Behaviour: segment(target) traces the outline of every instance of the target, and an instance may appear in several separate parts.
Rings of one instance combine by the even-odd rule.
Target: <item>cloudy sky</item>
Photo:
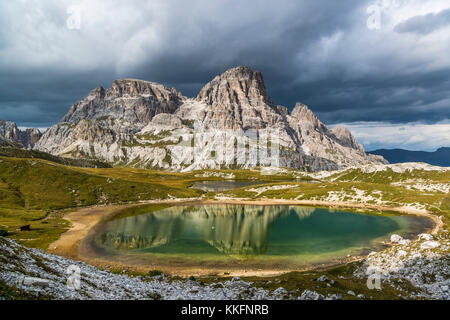
[[[71,106],[99,84],[109,88],[114,79],[131,77],[160,82],[178,89],[186,96],[195,96],[204,84],[230,67],[247,65],[262,72],[270,95],[276,103],[291,108],[298,101],[305,103],[328,125],[346,123],[367,149],[400,147],[415,150],[431,150],[441,146],[450,146],[450,0],[347,0],[343,1],[327,0],[260,1],[208,0],[110,0],[106,1],[80,0],[16,0],[0,2],[0,118],[17,122],[22,127],[47,127],[59,121]]]

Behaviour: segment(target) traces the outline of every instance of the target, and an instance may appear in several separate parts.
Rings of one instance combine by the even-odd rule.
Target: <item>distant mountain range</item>
[[[391,163],[414,162],[422,162],[438,166],[443,166],[450,167],[450,147],[443,147],[434,152],[416,151],[412,151],[400,149],[391,149],[393,150],[382,149],[369,152],[371,154],[380,155],[382,156]]]
[[[42,135],[39,129],[27,129],[23,131],[17,127],[16,123],[2,120],[0,118],[0,146],[10,145],[21,146],[29,149],[33,148]]]

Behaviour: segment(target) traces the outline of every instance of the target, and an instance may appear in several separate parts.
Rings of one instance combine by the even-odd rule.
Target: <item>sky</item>
[[[292,109],[296,102],[306,103],[323,122],[331,127],[337,124],[346,124],[368,150],[383,148],[406,148],[412,150],[431,150],[450,144],[450,1],[446,0],[313,0],[244,1],[226,0],[127,0],[16,0],[0,2],[0,119],[17,122],[20,127],[48,127],[58,122],[71,106],[99,85],[110,87],[113,80],[120,78],[136,78],[158,82],[174,87],[187,96],[193,97],[215,76],[235,66],[246,65],[263,73],[268,92],[275,103]]]

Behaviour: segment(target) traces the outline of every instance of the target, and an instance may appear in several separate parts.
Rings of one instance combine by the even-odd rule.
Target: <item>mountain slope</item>
[[[433,165],[450,167],[450,148],[443,147],[434,152],[415,151],[411,151],[400,149],[393,149],[391,150],[383,149],[372,151],[369,153],[382,156],[386,159],[391,163],[414,162],[424,162]]]
[[[382,157],[367,154],[347,129],[341,127],[330,130],[319,120],[307,106],[298,103],[291,114],[286,107],[275,105],[267,95],[262,74],[247,67],[237,67],[223,73],[204,86],[196,98],[188,99],[175,90],[156,83],[139,80],[116,80],[109,89],[98,87],[82,100],[74,105],[60,123],[49,129],[36,145],[35,149],[61,156],[103,160],[117,166],[128,166],[179,171],[184,170],[230,168],[247,168],[267,165],[260,157],[252,158],[249,152],[249,145],[256,137],[246,138],[244,130],[258,130],[260,137],[278,134],[280,149],[279,165],[307,171],[333,170],[348,166],[375,163],[386,163]],[[196,128],[206,130],[210,136],[203,135],[203,140],[196,140]],[[237,145],[241,143],[248,149],[238,156]],[[260,148],[265,151],[271,147],[261,144]],[[226,144],[230,149],[222,150]]]
[[[79,159],[64,158],[52,155],[41,151],[33,150],[29,150],[21,148],[20,149],[20,145],[16,145],[6,142],[4,145],[0,139],[0,157],[6,157],[26,159],[41,159],[68,166],[80,167],[85,168],[111,168],[111,166],[106,163],[101,162],[97,160]]]

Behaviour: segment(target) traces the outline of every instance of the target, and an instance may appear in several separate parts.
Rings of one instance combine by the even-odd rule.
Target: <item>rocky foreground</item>
[[[41,250],[25,248],[6,238],[0,238],[0,280],[4,281],[7,286],[14,288],[19,292],[26,292],[28,298],[57,299],[146,299],[153,300],[157,299],[174,300],[192,299],[196,300],[209,299],[218,300],[251,299],[273,299],[282,298],[283,289],[271,293],[264,289],[252,287],[251,283],[246,282],[236,277],[231,280],[211,284],[207,286],[201,286],[198,282],[191,280],[174,281],[163,275],[159,275],[152,277],[137,277],[133,278],[126,275],[119,275],[106,271],[101,270],[83,263],[48,254]],[[67,272],[68,268],[73,265],[79,267],[81,271],[80,278],[80,290],[69,289],[67,282],[70,276]]]
[[[447,233],[445,232],[440,236],[433,236],[429,234],[420,234],[417,241],[411,241],[396,235],[391,236],[391,242],[395,244],[393,247],[378,253],[372,253],[367,256],[362,266],[355,271],[355,277],[366,277],[378,275],[382,282],[388,282],[398,287],[403,282],[410,283],[414,288],[418,289],[416,293],[412,293],[408,298],[413,298],[450,299],[450,242]]]
[[[115,299],[156,299],[233,300],[237,299],[250,300],[294,299],[305,300],[334,299],[362,299],[371,298],[357,292],[349,291],[344,295],[333,292],[335,281],[328,279],[324,274],[315,281],[327,283],[327,292],[318,293],[311,290],[298,290],[288,291],[281,287],[274,290],[268,290],[254,286],[253,283],[244,281],[237,277],[227,281],[217,279],[216,282],[206,285],[194,280],[175,280],[164,275],[131,277],[127,275],[120,275],[99,269],[81,262],[77,262],[34,249],[28,249],[8,239],[0,237],[0,299],[20,298],[31,299],[98,299],[102,300]],[[450,300],[449,280],[450,242],[445,232],[444,236],[434,237],[428,234],[420,235],[416,241],[405,240],[395,234],[390,240],[396,245],[379,253],[372,253],[361,263],[356,263],[353,275],[356,280],[379,274],[381,291],[386,286],[392,286],[401,293],[398,298],[441,299]],[[75,266],[80,269],[80,289],[71,289],[67,284],[71,274],[66,271]]]

